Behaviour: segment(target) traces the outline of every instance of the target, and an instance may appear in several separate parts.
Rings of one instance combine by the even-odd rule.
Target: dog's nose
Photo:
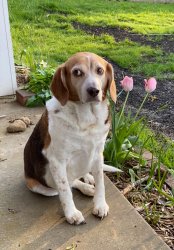
[[[88,94],[93,97],[95,97],[99,94],[99,90],[93,87],[89,87],[87,90]]]

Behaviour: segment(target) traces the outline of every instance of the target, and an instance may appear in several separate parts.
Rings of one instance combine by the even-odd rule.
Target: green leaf
[[[27,100],[26,106],[29,107],[43,106],[44,105],[43,100],[36,95],[31,97]]]
[[[129,173],[131,177],[131,183],[135,183],[135,179],[136,175],[134,171],[132,170],[134,169],[129,169]]]

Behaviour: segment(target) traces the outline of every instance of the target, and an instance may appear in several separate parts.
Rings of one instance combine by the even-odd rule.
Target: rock
[[[14,133],[21,132],[25,131],[25,130],[27,126],[24,121],[20,120],[15,120],[14,122],[10,124],[7,128],[7,132],[10,133]]]
[[[29,118],[25,116],[26,117],[21,117],[20,120],[22,120],[27,126],[28,127],[31,123],[30,119]]]

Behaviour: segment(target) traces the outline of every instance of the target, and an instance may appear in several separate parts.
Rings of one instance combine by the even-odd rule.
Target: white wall
[[[0,96],[2,96],[14,94],[17,87],[15,73],[13,55],[12,45],[11,40],[9,22],[8,9],[7,4],[7,0],[0,0]]]

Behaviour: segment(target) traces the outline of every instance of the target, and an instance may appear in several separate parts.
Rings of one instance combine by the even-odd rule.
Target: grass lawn
[[[90,51],[108,58],[119,65],[120,67],[129,69],[133,72],[140,73],[149,76],[153,73],[156,77],[161,78],[169,72],[173,79],[174,68],[173,63],[174,53],[166,54],[160,49],[154,48],[148,46],[144,46],[126,39],[117,43],[111,35],[105,34],[98,36],[94,36],[78,30],[74,29],[72,22],[76,21],[84,24],[111,27],[118,26],[122,28],[127,29],[134,33],[147,34],[162,34],[169,33],[174,34],[174,4],[161,4],[122,2],[102,0],[98,1],[87,0],[66,0],[62,1],[44,0],[41,1],[37,0],[24,1],[20,0],[10,0],[8,1],[15,60],[16,64],[21,62],[21,54],[24,49],[27,49],[28,53],[34,56],[35,60],[39,61],[44,60],[54,67],[63,62],[71,55],[78,51]]]

